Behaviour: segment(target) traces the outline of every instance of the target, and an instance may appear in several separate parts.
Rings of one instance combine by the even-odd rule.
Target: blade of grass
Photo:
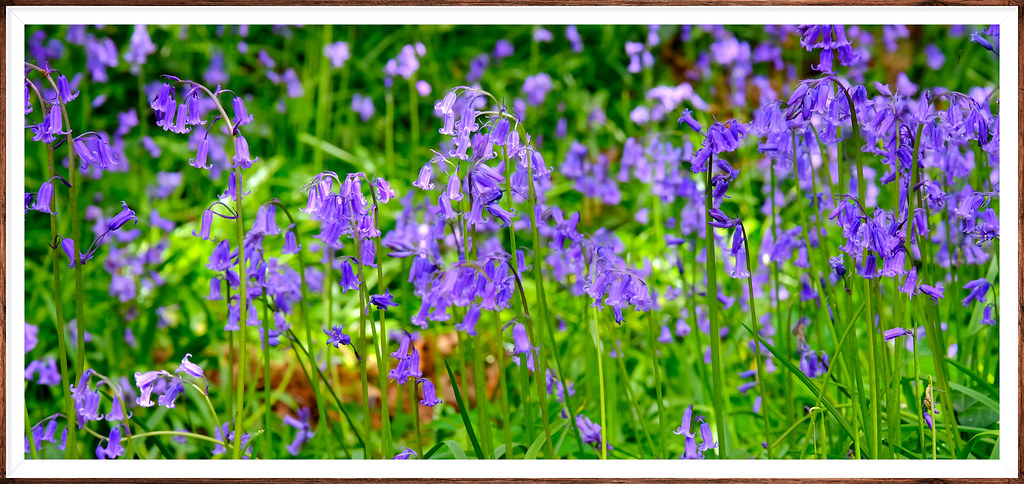
[[[991,393],[995,394],[997,399],[999,392],[997,388],[979,375],[965,366],[953,359],[947,357],[946,361],[976,382],[978,385]]]
[[[997,412],[999,412],[999,404],[991,398],[975,390],[954,382],[949,382],[949,387],[953,390],[958,391],[977,400],[984,405]]]
[[[820,391],[807,376],[781,354],[767,341],[759,335],[755,335],[758,341],[767,348],[784,367],[796,376],[815,397],[823,396],[821,403],[825,406],[840,425],[852,439],[858,439],[848,421],[840,414],[828,395]],[[748,326],[744,324],[743,326],[753,333],[752,329]]]
[[[546,442],[546,437],[543,435],[539,435],[534,441],[526,452],[525,459],[528,460],[534,460],[540,452]],[[559,431],[568,424],[568,420],[564,419],[551,426],[552,433]]]
[[[446,440],[437,443],[424,455],[423,459],[429,459],[443,446],[447,446],[452,453],[454,458],[467,461],[468,457],[465,452],[457,442],[453,440]]]
[[[468,414],[468,410],[465,405],[461,395],[457,381],[446,358],[443,361],[451,382],[460,414],[477,457],[477,459],[484,459],[484,454],[473,429],[471,421]]]

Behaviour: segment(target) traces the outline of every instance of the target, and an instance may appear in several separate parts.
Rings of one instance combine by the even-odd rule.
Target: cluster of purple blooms
[[[689,405],[686,409],[683,414],[681,425],[673,433],[677,435],[683,435],[685,439],[684,449],[684,453],[680,455],[680,459],[703,459],[705,452],[718,447],[718,442],[714,440],[714,437],[708,423],[704,421],[704,417],[699,415],[695,419],[700,425],[697,432],[691,432],[691,426],[693,422],[693,405]],[[696,440],[698,432],[702,441],[698,444]]]
[[[812,250],[825,244],[825,232],[798,225],[783,228],[775,206],[799,202],[812,209],[806,227],[830,220],[841,229],[844,242],[830,260],[830,274],[802,274],[799,300],[824,305],[817,289],[854,275],[867,279],[891,278],[902,293],[943,299],[949,280],[920,270],[925,244],[935,245],[935,264],[944,268],[986,264],[1000,231],[994,204],[999,194],[998,117],[990,111],[992,91],[976,88],[965,94],[920,88],[899,72],[893,86],[875,81],[873,92],[863,85],[870,33],[834,24],[768,28],[769,38],[755,46],[738,40],[725,28],[698,27],[715,38],[682,84],[648,88],[645,101],[630,111],[631,129],[648,129],[647,136],[630,136],[612,151],[572,139],[558,170],[582,196],[616,206],[623,197],[619,184],[639,181],[662,203],[682,203],[683,210],[663,221],[664,245],[682,250],[710,224],[730,278],[754,280],[757,297],[769,296],[777,309],[786,295],[768,295],[770,264],[809,268]],[[668,302],[701,296],[699,279],[686,290],[672,285],[659,297],[652,260],[631,261],[615,232],[602,228],[589,235],[577,230],[580,214],[546,202],[552,175],[540,153],[542,143],[524,130],[526,106],[542,106],[556,85],[549,73],[526,75],[512,111],[479,87],[457,86],[434,104],[445,139],[411,184],[427,195],[422,203],[407,193],[393,229],[382,235],[376,209],[397,196],[384,178],[324,171],[311,179],[304,213],[319,224],[319,246],[308,247],[336,272],[342,293],[366,288],[362,270],[382,264],[378,241],[392,257],[409,259],[408,281],[420,305],[410,322],[420,328],[453,320],[455,329],[475,338],[481,312],[511,309],[525,271],[542,272],[577,296],[588,296],[594,308],[610,307],[618,324],[626,320],[623,310],[656,311]],[[290,332],[289,314],[302,302],[303,279],[311,291],[331,280],[312,268],[302,275],[285,262],[266,253],[265,238],[281,236],[283,256],[300,253],[295,226],[278,227],[276,200],[260,206],[243,241],[216,238],[213,216],[232,220],[242,216],[228,205],[248,194],[232,171],[225,192],[202,213],[195,236],[215,243],[207,267],[214,272],[207,300],[227,300],[227,332],[261,324],[254,300],[272,307],[274,326],[264,338],[274,347]],[[196,155],[188,163],[217,177],[222,169],[250,169],[257,161],[240,129],[254,122],[243,97],[219,86],[228,79],[223,52],[217,51],[203,77],[215,90],[173,77],[149,93],[157,127],[188,136]],[[866,169],[862,178],[847,163],[838,163],[840,185],[796,198],[765,182],[763,214],[771,219],[771,229],[763,230],[755,269],[748,265],[747,233],[740,219],[725,214],[728,191],[740,172],[723,158],[756,136],[761,168],[795,180],[799,193],[811,192],[815,169],[827,169],[838,144],[859,135],[862,154],[880,159],[883,170]],[[159,271],[175,224],[151,209],[149,223],[164,236],[139,254],[132,245],[142,230],[120,230],[138,217],[123,201],[120,212],[107,220],[96,204],[85,209],[96,241],[77,255],[71,238],[58,240],[72,265],[92,260],[102,245],[111,247],[102,267],[111,274],[109,296],[127,304],[164,283]],[[123,384],[114,389],[108,413],[99,413],[104,376],[93,390],[89,368],[71,388],[79,429],[90,421],[121,422],[133,407],[173,407],[192,379],[206,379],[187,354],[175,373],[157,370],[134,374],[139,396]],[[71,140],[83,174],[128,170],[123,138],[138,122],[136,111],[121,112],[115,135],[89,131]],[[710,110],[691,83],[711,76],[712,65],[728,69],[729,102],[742,107],[751,86],[761,94],[751,123],[713,121],[705,127],[693,114]],[[38,123],[29,126],[34,141],[55,145],[72,132],[64,121],[82,75],[69,79],[60,74],[54,91],[25,83],[26,115],[33,113],[33,89],[50,108]],[[756,62],[794,71],[781,57],[781,41],[795,32],[806,51],[821,52],[814,69],[822,74],[777,93],[767,77],[751,75]],[[422,406],[442,404],[431,381],[423,376],[414,335],[404,331],[387,377],[399,384],[422,385]],[[86,47],[88,76],[103,83],[120,58],[111,38],[98,39],[78,27],[70,29],[66,41]],[[530,267],[522,250],[501,247],[501,231],[529,228],[533,216],[540,236],[549,243],[544,267]],[[702,415],[694,433],[691,404],[675,434],[685,436],[683,459],[700,459],[718,445]],[[811,348],[804,333],[810,322],[802,315],[793,329],[800,369],[809,379],[823,376],[829,368],[829,355]],[[395,77],[413,80],[427,51],[422,43],[405,45],[384,67],[384,84],[390,88]],[[626,42],[627,72],[637,74],[654,67],[653,48],[661,43],[658,26],[651,25],[645,42]],[[145,26],[136,26],[123,59],[137,75],[156,49]],[[303,97],[303,86],[293,68],[277,71],[278,62],[262,49],[256,56],[273,84],[284,84],[289,98]],[[510,321],[513,355],[532,371],[540,349],[529,337],[520,315]],[[689,317],[703,334],[725,339],[729,327],[712,336],[707,306],[680,309],[673,334],[684,339],[691,331]],[[983,304],[981,324],[996,325],[987,296],[994,283],[982,278],[965,282],[962,305]],[[678,122],[704,138],[699,148],[685,138],[676,144],[649,130],[682,108]],[[308,406],[282,420],[297,432],[287,451],[295,457],[314,434]],[[26,209],[54,215],[54,182],[71,185],[57,174],[25,197]],[[489,65],[514,54],[514,44],[502,38],[492,51],[472,59],[466,81],[477,82]],[[61,382],[55,359],[30,361],[25,379],[50,387]],[[59,40],[34,34],[29,43],[30,54],[44,67],[64,49]],[[153,201],[169,198],[181,185],[181,173],[161,172],[147,193]],[[123,425],[113,424],[96,458],[107,459],[123,456]],[[564,407],[576,390],[549,369],[545,375],[547,390]],[[584,442],[604,447],[600,426],[578,413],[574,420]],[[57,413],[31,428],[34,443],[56,443]],[[324,45],[322,53],[335,69],[352,58],[347,42]],[[925,331],[884,325],[877,330],[886,343],[905,335],[911,346]],[[355,93],[350,106],[365,123],[376,113],[371,97]],[[998,26],[971,35],[971,41],[998,54]],[[365,311],[398,306],[388,288],[369,296]],[[335,348],[353,344],[342,325],[321,329]],[[888,50],[909,33],[903,26],[885,27],[882,39]],[[894,207],[879,207],[879,193],[888,185],[899,197]],[[564,31],[574,52],[583,51],[583,40],[574,25]],[[929,45],[928,65],[937,70],[945,62],[940,50]],[[929,428],[936,413],[929,389],[922,411]],[[38,329],[26,323],[26,352],[35,347]],[[516,212],[511,202],[536,201],[535,213]],[[766,346],[751,340],[751,349],[767,356],[768,372],[775,370]],[[236,440],[226,422],[214,435],[221,442]],[[234,116],[229,119],[218,99],[230,92]],[[535,28],[533,42],[552,42],[550,30]],[[729,310],[737,299],[719,290],[719,307]],[[672,344],[673,330],[664,322],[658,342]],[[160,147],[148,136],[140,141],[155,159]],[[760,333],[770,345],[776,329],[764,323]],[[415,86],[420,96],[430,96],[431,86],[420,79]],[[128,304],[122,317],[134,321],[139,308]],[[649,214],[643,207],[634,220],[648,226]],[[682,254],[668,257],[684,276]],[[604,113],[597,107],[591,124],[603,125]],[[351,255],[341,256],[345,237],[352,242]],[[753,305],[747,293],[740,293],[740,307]],[[755,377],[755,369],[738,374],[743,381]],[[698,263],[708,260],[692,241]],[[759,382],[741,383],[743,395]],[[705,183],[695,182],[692,173],[706,174]],[[395,460],[417,455],[407,448]],[[235,272],[241,256],[247,273]],[[753,412],[760,413],[761,395],[757,395]],[[835,62],[849,70],[840,78]],[[683,28],[684,41],[696,30]],[[134,347],[130,328],[124,338]],[[248,293],[239,294],[243,277]],[[691,174],[679,169],[689,161]],[[224,145],[234,147],[230,160]]]

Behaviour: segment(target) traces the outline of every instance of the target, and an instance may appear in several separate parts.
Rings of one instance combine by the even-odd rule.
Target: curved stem
[[[752,282],[752,270],[750,260],[750,251],[745,226],[741,221],[739,229],[743,231],[743,240],[747,270],[748,301],[754,335],[755,347],[754,351],[758,383],[761,400],[761,412],[763,419],[765,442],[768,458],[773,460],[773,446],[770,432],[769,407],[770,398],[768,396],[765,378],[764,358],[757,340],[757,336],[760,332],[759,321],[756,314]]]
[[[59,246],[55,243],[51,251],[52,261],[53,280],[52,284],[54,297],[55,322],[61,371],[61,386],[64,397],[65,415],[76,415],[73,398],[71,398],[69,382],[67,344],[65,340],[66,331],[63,311],[62,290],[60,270]],[[77,459],[77,432],[74,425],[68,424],[69,441],[65,447],[65,459]],[[51,239],[56,242],[59,236],[58,222],[56,211],[49,216]],[[47,145],[46,149],[49,173],[56,173],[53,149]],[[38,99],[45,118],[48,112],[47,104],[34,84],[29,82]],[[51,207],[57,208],[58,204],[58,195],[55,190],[51,199]]]
[[[124,438],[130,441],[131,440],[155,436],[162,436],[166,435],[173,436],[179,436],[201,440],[224,446],[226,446],[225,442],[208,436],[190,432],[176,431],[153,431],[132,435]]]

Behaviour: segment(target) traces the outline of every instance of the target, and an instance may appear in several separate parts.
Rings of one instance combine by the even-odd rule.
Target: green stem
[[[532,442],[534,438],[533,419],[533,406],[530,398],[531,388],[529,384],[529,371],[526,365],[526,355],[520,357],[519,365],[521,382],[520,384],[521,414],[526,432],[526,442]]]
[[[30,418],[27,405],[24,408],[25,430],[28,441],[28,446],[30,450],[30,454],[32,459],[38,459],[36,448],[36,444],[34,438],[32,434],[32,427],[30,422]]]
[[[61,372],[62,390],[65,406],[65,416],[71,416],[76,415],[75,407],[70,391],[69,381],[67,344],[65,340],[66,333],[63,309],[61,280],[60,273],[60,260],[56,241],[59,236],[57,217],[55,213],[50,215],[50,221],[51,237],[55,244],[51,254],[52,260],[55,319]],[[78,459],[77,434],[76,426],[72,422],[72,417],[68,417],[68,441],[65,447],[65,459]],[[47,148],[49,167],[52,173],[56,174],[52,149]],[[51,203],[54,208],[58,206],[58,196],[55,190]],[[80,329],[79,334],[83,334]]]
[[[417,151],[420,147],[419,116],[419,111],[418,104],[419,94],[416,88],[417,78],[415,72],[408,82],[409,87],[410,105],[410,131],[411,137],[409,151],[409,156],[402,167],[407,169],[407,174],[411,174],[412,167],[415,166],[417,159]]]
[[[377,353],[379,384],[382,395],[382,431],[384,439],[383,445],[387,453],[383,458],[388,458],[394,449],[392,441],[390,415],[390,409],[388,403],[388,394],[386,374],[381,368],[384,363],[384,356],[388,351],[388,338],[385,309],[381,308],[379,312],[380,333],[378,339],[379,345],[375,345]],[[383,275],[383,256],[384,252],[380,236],[375,236],[373,240],[375,245],[375,252],[377,260],[377,289],[383,295],[386,288]],[[373,206],[373,221],[375,228],[380,229],[379,216],[379,205],[375,190],[370,190]]]
[[[661,451],[667,450],[666,441],[666,429],[668,425],[667,420],[665,419],[660,370],[661,365],[658,354],[655,325],[653,313],[654,309],[652,308],[647,311],[648,315],[648,333],[649,339],[648,343],[650,348],[655,381],[658,413],[659,441]],[[662,455],[656,455],[655,458],[662,458]],[[619,359],[621,363],[622,355],[619,355]]]
[[[316,138],[320,140],[326,140],[326,133],[330,120],[332,99],[331,76],[331,68],[328,57],[320,54],[318,89],[318,104],[315,125]],[[323,156],[323,150],[313,150],[314,173],[322,172]],[[332,37],[333,25],[323,25],[322,30],[322,41],[324,45],[330,44]]]
[[[413,385],[408,390],[411,416],[414,422],[416,439],[415,444],[415,449],[419,458],[423,458],[422,443],[421,426],[419,412],[419,407],[417,401],[416,383],[412,381]]]
[[[487,396],[485,386],[486,374],[484,368],[483,356],[477,352],[480,350],[473,338],[467,338],[468,347],[471,355],[473,370],[473,379],[478,423],[481,429],[480,437],[485,459],[490,459],[494,457],[493,446],[493,442],[490,433],[490,427],[487,406]]]
[[[528,203],[527,208],[530,220],[533,238],[533,254],[534,260],[533,273],[537,299],[539,306],[537,313],[542,322],[548,321],[544,294],[543,275],[541,271],[543,263],[539,232],[537,227],[535,206],[536,202],[535,184],[533,180],[532,159],[532,152],[528,148],[526,161],[528,178]],[[545,447],[547,458],[554,459],[554,451],[549,422],[547,403],[543,380],[546,373],[546,366],[540,348],[536,352],[536,359],[537,373],[535,377],[539,402],[541,407],[542,422],[546,438]],[[529,316],[529,312],[525,295],[521,294],[522,303],[527,316],[527,326],[528,335],[531,341],[539,341],[535,336],[533,318]],[[518,255],[514,251],[511,255],[513,260],[518,261]],[[553,354],[557,349],[551,348]],[[511,200],[511,189],[508,196]],[[510,176],[506,176],[507,183]],[[576,426],[574,418],[572,424]]]
[[[705,241],[707,274],[708,286],[706,296],[706,301],[710,326],[710,338],[712,362],[712,382],[713,404],[717,426],[717,432],[720,443],[719,452],[719,458],[723,459],[727,458],[726,431],[723,395],[724,379],[722,372],[720,340],[720,322],[718,317],[717,284],[717,271],[713,228],[710,224],[710,211],[712,204],[712,159],[707,168],[705,191]]]
[[[647,426],[644,418],[639,414],[640,408],[637,404],[631,388],[630,380],[625,368],[624,358],[614,358],[617,360],[619,372],[622,379],[626,384],[624,385],[626,394],[629,401],[632,412],[639,424],[641,430],[651,451],[652,455],[660,455],[659,448],[654,445],[653,440]],[[635,437],[637,441],[641,440],[637,434]]]
[[[558,376],[564,388],[568,388],[568,381],[562,366],[557,346],[554,337],[551,319],[547,314],[547,307],[546,294],[542,275],[538,271],[535,275],[536,292],[539,305],[540,318],[543,322]],[[530,183],[528,208],[530,215],[533,244],[534,266],[540,268],[542,262],[540,237],[536,222],[534,209],[535,195],[532,180],[532,161],[527,159],[528,173]],[[583,459],[584,451],[584,446],[575,416],[575,410],[571,402],[571,397],[566,391],[565,400],[574,434],[578,444],[578,456]],[[519,273],[517,249],[514,226],[509,226],[511,264],[515,272]],[[512,191],[510,176],[505,176],[506,184],[508,211],[513,211]],[[506,173],[512,172],[507,155],[507,147],[502,147],[501,151]],[[506,452],[510,452],[510,448],[506,448]]]
[[[357,260],[358,275],[360,282],[359,286],[360,300],[360,334],[359,338],[360,344],[360,377],[363,401],[364,431],[365,439],[363,443],[364,449],[364,459],[369,459],[370,457],[371,420],[369,402],[368,383],[368,376],[366,359],[369,355],[366,351],[367,347],[366,338],[366,326],[368,298],[362,262]],[[356,238],[356,256],[359,257],[362,252],[360,240]],[[377,364],[381,364],[379,359]]]
[[[752,268],[750,262],[750,251],[745,226],[741,223],[739,229],[743,231],[743,240],[745,252],[745,261],[747,268],[748,301],[754,335],[755,347],[754,351],[758,383],[761,400],[761,413],[763,421],[767,454],[769,459],[773,459],[773,446],[770,432],[769,407],[770,399],[767,392],[765,376],[764,359],[757,340],[760,329],[755,307],[752,283]]]
[[[602,459],[607,459],[607,427],[605,385],[603,367],[604,352],[600,334],[600,323],[596,306],[593,310],[593,327],[597,356],[599,388],[600,415],[601,417],[601,430],[600,455]]]
[[[155,436],[181,436],[205,441],[224,446],[228,445],[227,443],[208,436],[190,432],[174,431],[168,431],[152,431],[123,437],[123,439],[129,440],[140,439]]]
[[[269,334],[271,329],[266,288],[263,288],[264,308],[263,314],[264,326],[263,350],[264,370],[264,418],[266,434],[265,443],[265,458],[269,459],[273,459],[273,444],[272,446],[273,435],[271,429],[272,409],[271,394],[270,345]]]
[[[75,163],[75,156],[71,126],[66,108],[60,110],[68,130],[66,141],[68,152],[70,186],[69,190],[70,212],[69,216],[71,220],[73,247],[73,254],[75,274],[77,352],[76,357],[76,374],[81,375],[84,370],[85,362],[85,346],[84,335],[88,326],[84,306],[85,299],[84,292],[83,262],[81,258],[81,221],[78,215],[78,197],[80,173]],[[50,76],[47,76],[55,91],[59,93]]]
[[[389,179],[389,170],[393,167],[394,159],[394,97],[391,88],[386,88],[385,97],[386,111],[385,115],[386,119],[385,124],[385,163],[383,169],[384,177]]]
[[[498,348],[496,353],[499,381],[500,401],[500,405],[503,421],[503,428],[505,448],[505,459],[508,460],[512,458],[512,453],[513,449],[511,431],[511,420],[509,406],[509,396],[505,373],[506,369],[504,360],[505,352],[502,335],[501,323],[498,311],[492,311],[493,316],[495,337]]]
[[[792,335],[788,323],[783,327],[779,308],[780,300],[778,265],[774,260],[771,264],[771,274],[773,281],[773,300],[777,331],[783,335],[787,356],[792,355]],[[770,176],[769,197],[771,204],[771,224],[773,243],[777,243],[779,230],[777,214],[776,195],[775,159],[772,157],[770,165]],[[787,420],[795,415],[794,405],[792,374],[787,372],[785,376],[786,414]],[[793,152],[795,157],[796,152],[795,131],[793,131]]]
[[[247,358],[247,331],[248,311],[247,276],[245,258],[242,202],[244,190],[243,178],[240,166],[236,166],[234,170],[236,178],[235,219],[238,253],[239,297],[239,332],[238,377],[236,387],[235,415],[234,430],[236,436],[243,435],[244,400]],[[232,446],[234,459],[241,459],[241,446],[240,441]]]

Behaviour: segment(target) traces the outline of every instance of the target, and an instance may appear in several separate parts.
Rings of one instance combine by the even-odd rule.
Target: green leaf
[[[462,460],[469,459],[465,452],[457,442],[453,440],[446,440],[437,443],[427,452],[424,455],[423,459],[429,459],[443,446],[447,446],[455,459],[460,459]]]
[[[767,341],[759,335],[756,335],[748,325],[740,323],[752,334],[755,334],[757,340],[771,352],[779,362],[798,378],[811,392],[817,399],[819,396],[819,390],[807,376],[781,354]],[[856,439],[860,437],[855,434],[851,425],[838,411],[832,402],[831,397],[826,394],[821,395],[821,400],[831,414],[843,428],[851,438]]]
[[[501,444],[495,448],[494,458],[499,459],[505,455],[505,444]],[[520,448],[526,448],[526,446],[522,444],[518,443],[512,443],[513,448],[519,447]]]
[[[966,459],[970,456],[974,446],[984,437],[989,436],[994,436],[998,439],[999,435],[999,431],[988,431],[986,432],[978,433],[968,441],[966,445],[958,452],[957,457],[959,459]]]
[[[954,390],[969,396],[998,413],[999,411],[999,404],[991,398],[975,390],[954,382],[949,382],[949,387]]]
[[[469,417],[468,410],[463,402],[457,381],[446,358],[443,360],[452,385],[460,414],[475,452],[478,459],[484,459],[484,454],[473,429],[471,421]]]
[[[542,433],[533,442],[526,453],[525,458],[527,460],[535,460],[546,441],[546,436]],[[565,427],[568,422],[568,419],[564,419],[551,426],[551,432],[554,433]]]
[[[173,452],[162,442],[160,438],[149,439],[156,445],[162,456],[166,459],[174,459],[175,457]],[[141,422],[141,418],[139,421],[132,421],[136,425],[141,428],[143,432],[150,432],[151,430]],[[138,443],[143,444],[142,440],[146,440],[144,438]]]
[[[960,363],[953,359],[946,358],[946,361],[955,367],[965,375],[969,377],[991,394],[998,398],[998,389],[979,375]]]
[[[319,139],[314,136],[307,133],[301,133],[297,136],[300,141],[313,147],[321,150],[328,154],[333,156],[350,165],[353,171],[362,171],[368,173],[373,173],[372,169],[357,157],[341,148],[329,142]]]
[[[428,451],[420,457],[424,459],[429,459],[433,455],[445,444],[443,441],[439,441],[432,446]]]

